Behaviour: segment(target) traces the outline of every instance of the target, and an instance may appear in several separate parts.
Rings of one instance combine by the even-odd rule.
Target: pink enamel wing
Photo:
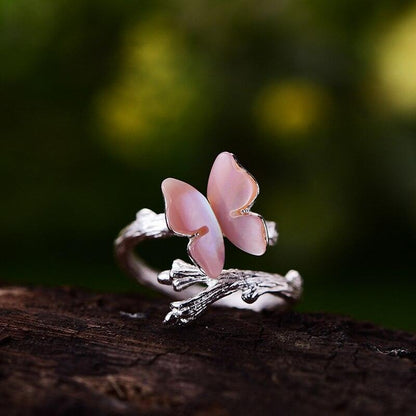
[[[228,152],[222,152],[217,157],[212,167],[209,178],[206,199],[197,189],[182,181],[171,178],[165,179],[162,183],[162,190],[165,201],[167,226],[176,234],[189,237],[188,254],[195,264],[208,276],[216,279],[224,268],[225,252],[223,236],[227,237],[235,246],[252,255],[262,255],[266,250],[268,239],[266,224],[263,218],[250,210],[259,192],[259,188],[256,181],[237,161],[234,155]]]

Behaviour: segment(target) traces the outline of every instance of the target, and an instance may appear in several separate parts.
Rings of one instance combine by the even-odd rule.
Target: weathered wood
[[[72,289],[31,289],[19,287],[2,287],[0,294],[0,413],[7,415],[33,414],[40,415],[168,415],[300,415],[359,414],[416,415],[416,335],[408,333],[381,329],[371,324],[356,322],[347,318],[323,314],[277,313],[258,314],[248,311],[212,309],[192,326],[181,328],[169,328],[160,324],[169,307],[166,299],[149,301],[138,295],[114,295],[92,294]],[[136,319],[132,318],[123,312],[141,312]]]

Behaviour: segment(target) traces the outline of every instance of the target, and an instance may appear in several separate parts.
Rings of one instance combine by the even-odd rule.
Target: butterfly
[[[223,269],[225,258],[224,236],[240,249],[252,255],[262,255],[266,251],[268,240],[267,228],[264,219],[258,214],[251,212],[250,209],[259,193],[259,187],[254,177],[243,168],[232,153],[222,152],[217,156],[210,172],[207,189],[207,198],[195,188],[185,182],[172,178],[168,178],[163,181],[161,187],[165,202],[165,215],[168,228],[177,235],[189,237],[189,241],[187,249],[189,257],[209,278],[217,278]]]

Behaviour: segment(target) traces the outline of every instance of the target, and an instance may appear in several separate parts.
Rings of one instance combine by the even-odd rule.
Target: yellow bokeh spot
[[[101,131],[103,140],[111,152],[119,155],[128,160],[144,162],[157,152],[159,156],[170,152],[182,144],[190,124],[196,125],[203,110],[201,108],[201,81],[195,61],[177,31],[173,30],[161,19],[156,19],[137,26],[126,34],[121,56],[121,68],[120,73],[114,84],[101,93],[96,102],[97,121]]]
[[[411,113],[416,110],[416,6],[393,24],[379,39],[376,56],[376,77],[379,87],[387,105],[392,109],[401,113]]]
[[[328,98],[326,93],[321,87],[303,80],[290,80],[282,82],[271,84],[265,87],[259,94],[255,103],[255,115],[260,126],[265,132],[274,136],[287,136],[302,135],[311,131],[315,127],[320,124],[326,114],[328,106]]]

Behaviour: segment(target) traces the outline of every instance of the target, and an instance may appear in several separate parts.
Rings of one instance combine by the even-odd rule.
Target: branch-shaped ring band
[[[157,214],[148,209],[143,209],[138,212],[135,220],[121,231],[115,242],[115,249],[116,257],[120,265],[125,271],[139,282],[144,285],[164,293],[176,300],[170,304],[170,311],[166,316],[164,322],[175,325],[184,325],[194,320],[211,304],[224,307],[232,307],[252,310],[257,312],[268,309],[284,310],[300,299],[302,291],[302,278],[297,271],[291,270],[284,276],[276,274],[246,270],[232,269],[223,270],[217,278],[208,277],[199,267],[187,263],[179,259],[174,261],[170,270],[159,272],[152,269],[134,254],[134,249],[136,245],[147,240],[170,237],[176,235],[168,226],[165,214]],[[275,222],[265,221],[268,245],[275,245],[278,236]]]

